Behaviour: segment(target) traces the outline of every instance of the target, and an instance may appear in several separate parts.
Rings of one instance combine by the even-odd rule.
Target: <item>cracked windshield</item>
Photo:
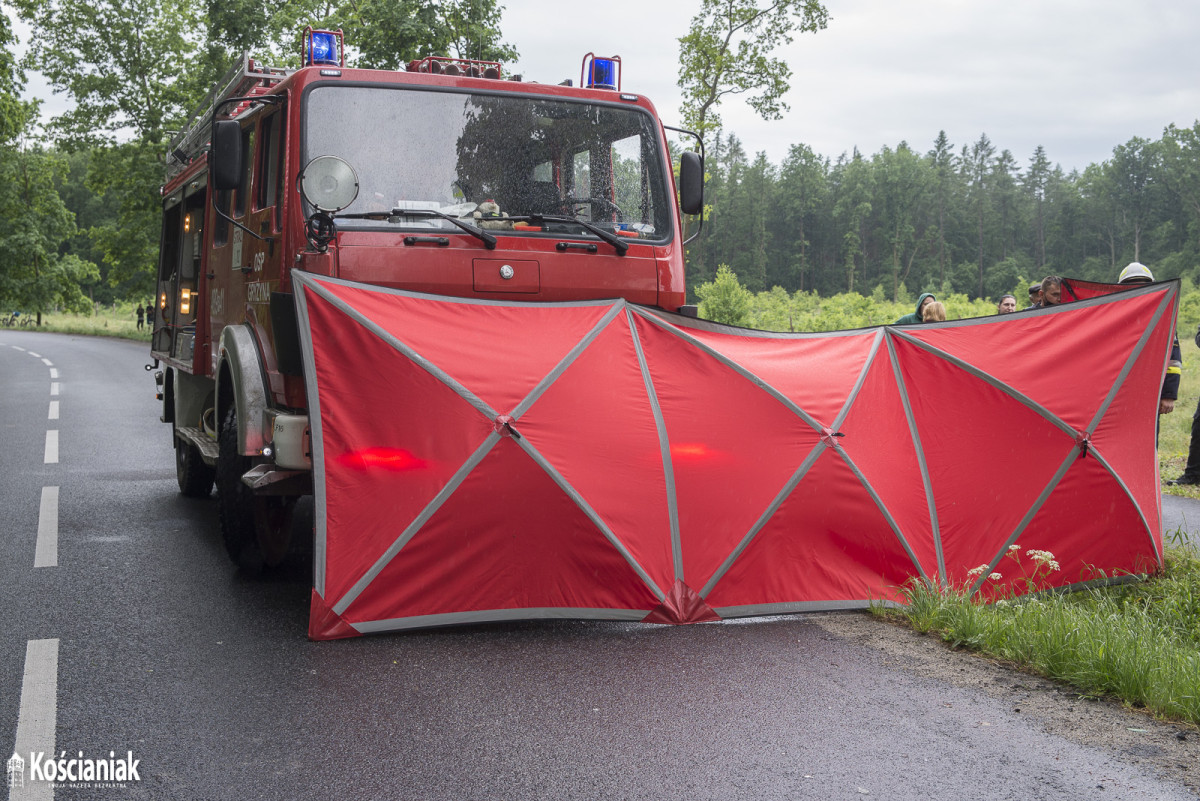
[[[638,109],[558,100],[360,87],[319,87],[310,93],[306,109],[306,161],[320,155],[338,155],[352,165],[361,184],[356,201],[343,212],[350,214],[409,209],[435,210],[498,233],[594,235],[569,220],[543,220],[538,215],[579,219],[629,238],[663,240],[669,233],[667,185],[652,118]],[[449,221],[427,217],[396,216],[389,219],[342,221],[341,228],[453,229]],[[334,124],[341,119],[356,119],[353,127]]]

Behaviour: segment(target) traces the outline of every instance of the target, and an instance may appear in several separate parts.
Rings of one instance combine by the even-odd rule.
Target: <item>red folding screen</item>
[[[614,301],[555,304],[504,303],[424,296],[295,273],[313,438],[317,538],[309,636],[318,639],[455,623],[558,617],[684,623],[740,616],[862,607],[873,601],[900,601],[897,589],[913,576],[1016,593],[1019,574],[999,565],[1011,545],[1053,552],[1061,566],[1050,583],[1066,586],[1161,565],[1161,516],[1155,441],[1155,413],[1175,322],[1178,282],[1146,285],[1044,310],[936,324],[813,334],[777,334],[731,328]],[[994,582],[967,573],[981,564],[1004,575]]]

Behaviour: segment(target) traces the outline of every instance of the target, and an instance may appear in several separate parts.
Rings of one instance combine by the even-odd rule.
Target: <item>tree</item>
[[[969,188],[968,197],[969,204],[973,209],[977,224],[978,284],[978,292],[981,297],[984,292],[985,252],[985,221],[989,205],[988,191],[993,174],[992,161],[996,149],[986,134],[982,134],[979,140],[969,148],[964,145],[961,163]]]
[[[685,124],[703,136],[720,127],[721,122],[716,110],[724,96],[752,93],[746,102],[764,119],[779,119],[788,107],[782,98],[789,88],[790,70],[785,61],[772,55],[779,47],[791,43],[795,33],[814,32],[826,28],[829,14],[819,0],[776,0],[761,8],[756,0],[702,0],[700,12],[692,19],[689,33],[680,39],[680,67],[678,83],[683,93],[682,113]]]
[[[703,284],[695,290],[700,300],[700,315],[706,319],[732,325],[747,325],[753,301],[753,295],[741,285],[736,274],[726,265],[721,264],[713,281]]]
[[[267,14],[262,3],[245,0],[206,0],[210,39],[221,44],[223,51],[251,51],[262,57],[269,56],[272,63],[298,65],[301,52],[300,36],[307,25],[320,29],[343,29],[347,49],[355,66],[383,69],[397,69],[413,60],[433,55],[509,62],[518,56],[516,49],[502,41],[498,24],[504,8],[495,0],[307,0],[285,0],[272,4]]]
[[[1159,162],[1158,148],[1148,141],[1139,137],[1135,137],[1125,144],[1114,147],[1112,160],[1107,162],[1113,200],[1121,215],[1121,220],[1131,235],[1133,246],[1132,257],[1134,261],[1140,261],[1142,236],[1147,228],[1156,187],[1153,177],[1157,171]]]
[[[944,129],[938,134],[933,147],[926,156],[934,172],[937,225],[937,247],[939,274],[938,281],[943,284],[946,279],[946,269],[950,262],[946,240],[948,206],[951,202],[956,168],[956,158],[953,152],[953,146],[949,141]]]
[[[19,68],[13,55],[16,43],[16,38],[11,29],[11,22],[6,13],[0,8],[0,147],[9,144],[17,138],[32,115],[32,105],[22,101],[20,95],[24,85],[24,74]]]
[[[907,280],[914,260],[920,248],[919,244],[924,238],[919,230],[927,201],[930,176],[924,163],[906,144],[902,143],[895,151],[885,146],[873,161],[877,175],[875,208],[881,229],[880,234],[890,255],[890,268],[892,280],[891,295],[893,300],[898,300],[901,283]]]
[[[852,158],[840,168],[840,184],[837,198],[833,211],[833,218],[837,223],[842,236],[840,256],[846,273],[846,292],[854,292],[856,274],[859,270],[859,259],[862,258],[864,280],[866,267],[864,244],[867,237],[865,227],[872,210],[872,199],[874,191],[874,176],[867,162],[855,148]]]
[[[109,282],[126,284],[140,295],[152,290],[160,214],[159,195],[167,137],[198,100],[195,73],[203,70],[195,33],[201,27],[195,0],[13,0],[20,14],[37,32],[28,55],[57,91],[67,94],[74,107],[50,121],[49,130],[66,150],[94,149],[88,185],[97,194],[107,193],[116,211],[115,217],[91,231],[107,262]]]
[[[90,311],[90,303],[81,286],[99,279],[95,264],[81,260],[73,254],[60,255],[59,246],[76,232],[73,218],[55,191],[55,178],[66,166],[63,159],[33,146],[0,148],[0,307],[34,312],[40,326],[42,314],[62,305],[74,311]]]
[[[784,227],[788,234],[785,243],[796,282],[787,284],[801,290],[805,289],[805,273],[808,268],[809,230],[809,219],[814,217],[824,202],[828,189],[827,175],[829,167],[828,160],[820,157],[807,145],[799,144],[791,147],[782,167],[780,179],[780,194]]]
[[[1031,159],[1023,181],[1023,186],[1034,203],[1035,210],[1034,219],[1034,248],[1035,266],[1039,272],[1046,266],[1046,240],[1045,205],[1047,185],[1050,178],[1051,165],[1042,146],[1038,145]]]

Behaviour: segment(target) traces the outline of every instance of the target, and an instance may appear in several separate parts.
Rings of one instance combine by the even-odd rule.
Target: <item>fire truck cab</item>
[[[499,63],[436,58],[412,62],[404,72],[346,68],[340,32],[305,32],[305,66],[294,70],[261,66],[244,54],[171,145],[167,180],[162,190],[163,215],[152,348],[163,421],[172,425],[180,492],[208,497],[215,481],[222,536],[232,558],[248,570],[280,561],[286,552],[292,507],[312,487],[308,414],[291,273],[300,270],[370,284],[451,296],[536,302],[622,297],[631,302],[686,313],[682,214],[698,214],[702,206],[702,156],[689,151],[680,158],[678,195],[664,127],[647,98],[620,89],[619,60],[585,56],[580,86],[540,84],[505,76]]]

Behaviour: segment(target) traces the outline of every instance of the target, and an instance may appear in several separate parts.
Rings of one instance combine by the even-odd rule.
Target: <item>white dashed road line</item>
[[[59,431],[52,429],[46,432],[44,464],[55,464],[59,462]]]
[[[54,567],[58,565],[59,495],[59,486],[47,486],[42,489],[34,567]]]
[[[50,378],[54,379],[59,377],[57,368],[51,367],[50,370]]]
[[[50,396],[58,396],[60,391],[60,382],[51,382]]]
[[[41,359],[44,364],[48,366],[53,366],[53,362],[47,358],[43,358]]]
[[[59,419],[59,401],[55,400],[50,402],[48,416],[48,420],[55,420]]]
[[[44,639],[28,641],[14,749],[14,753],[26,761],[23,786],[10,787],[9,801],[54,801],[54,788],[51,782],[29,780],[29,755],[37,753],[54,754],[56,741],[57,688],[59,639]]]

